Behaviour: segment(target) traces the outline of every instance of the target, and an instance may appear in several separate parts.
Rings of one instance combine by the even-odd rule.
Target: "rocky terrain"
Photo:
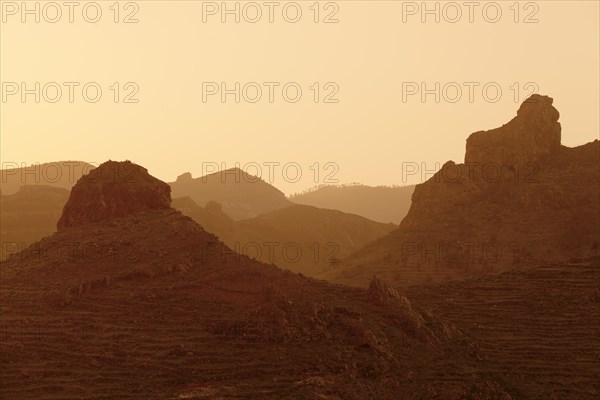
[[[535,95],[521,105],[516,117],[500,128],[474,133],[467,140],[465,163],[459,164],[449,161],[429,180],[415,188],[410,210],[398,229],[368,245],[344,260],[337,269],[320,275],[324,279],[352,285],[366,286],[373,275],[400,285],[449,280],[481,273],[503,270],[520,265],[531,265],[596,255],[599,251],[600,229],[600,144],[599,140],[574,148],[560,145],[561,131],[558,114],[550,97]]]
[[[310,191],[291,196],[290,200],[294,203],[313,206],[321,208],[338,210],[348,213],[359,215],[377,222],[399,224],[408,212],[411,202],[411,197],[415,187],[411,185],[399,187],[391,187],[381,186],[375,187],[356,184],[358,185],[324,185]]]
[[[0,397],[4,399],[77,399],[81,398],[162,399],[272,398],[277,399],[319,398],[326,399],[513,399],[518,390],[490,371],[493,366],[479,359],[477,350],[460,329],[423,310],[385,283],[374,279],[368,289],[355,289],[306,278],[236,254],[188,217],[165,205],[171,200],[165,184],[151,177],[144,168],[128,163],[107,162],[75,185],[63,212],[59,231],[0,263]],[[122,168],[129,172],[127,181],[112,173]]]
[[[258,177],[249,174],[238,168],[233,168],[193,179],[191,173],[185,173],[179,176],[176,181],[170,183],[173,198],[189,197],[200,206],[204,207],[208,202],[213,201],[221,204],[224,212],[235,220],[251,218],[263,213],[283,208],[292,204],[282,192]]]
[[[72,190],[62,215],[57,224],[59,230],[66,228],[125,216],[152,210],[165,210],[171,208],[170,187],[165,183],[149,175],[146,169],[128,161],[122,162],[109,161],[101,165],[102,169],[95,169],[81,178]]]
[[[405,292],[413,302],[425,307],[441,317],[445,322],[458,324],[476,344],[482,359],[492,361],[494,373],[520,389],[515,398],[568,400],[593,399],[600,396],[600,257],[512,270],[503,273],[486,275],[444,284],[409,287]]]

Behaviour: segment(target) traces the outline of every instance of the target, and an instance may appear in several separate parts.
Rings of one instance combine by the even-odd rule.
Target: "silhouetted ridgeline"
[[[353,285],[366,286],[373,275],[403,285],[432,281],[441,281],[483,272],[496,271],[516,266],[567,260],[573,257],[584,257],[598,254],[600,230],[600,142],[596,141],[574,148],[560,145],[561,131],[558,112],[552,105],[552,99],[546,96],[534,95],[522,104],[515,118],[500,128],[475,133],[468,137],[464,165],[449,161],[429,180],[415,188],[410,210],[398,229],[370,244],[344,260],[341,266],[320,276],[324,279]]]

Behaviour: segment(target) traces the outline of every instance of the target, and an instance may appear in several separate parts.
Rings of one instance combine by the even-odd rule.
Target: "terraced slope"
[[[429,309],[448,323],[454,323],[461,327],[477,344],[480,356],[492,365],[491,371],[521,389],[519,399],[545,399],[568,400],[597,399],[600,394],[600,257],[576,262],[540,266],[523,270],[517,270],[439,285],[409,287],[405,293],[415,302]]]

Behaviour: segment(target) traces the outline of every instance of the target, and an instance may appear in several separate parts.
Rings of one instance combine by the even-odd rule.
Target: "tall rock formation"
[[[146,169],[129,161],[121,162],[107,161],[81,178],[72,189],[69,199],[64,208],[63,214],[57,224],[59,230],[73,226],[100,221],[112,218],[122,217],[151,210],[169,209],[171,200],[169,185],[149,175]]]
[[[552,98],[535,94],[521,105],[516,117],[500,128],[473,133],[467,140],[465,163],[459,164],[449,161],[430,179],[414,189],[411,208],[397,230],[348,257],[339,268],[319,277],[342,283],[366,286],[373,275],[406,285],[431,281],[441,281],[485,272],[496,271],[520,265],[559,261],[598,254],[600,230],[600,144],[598,140],[575,148],[560,145],[561,127],[558,121],[559,113],[552,105]]]

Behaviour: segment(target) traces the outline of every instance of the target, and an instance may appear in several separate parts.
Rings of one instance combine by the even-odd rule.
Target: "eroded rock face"
[[[68,201],[64,208],[63,213],[57,225],[58,230],[66,228],[125,216],[152,210],[169,209],[171,201],[169,185],[151,176],[146,169],[129,161],[122,162],[108,161],[81,178],[73,188]]]
[[[598,140],[573,148],[562,146],[558,111],[554,108],[550,97],[534,95],[523,103],[514,118],[500,128],[473,133],[467,140],[465,162],[461,164],[449,161],[432,177],[415,188],[410,209],[397,230],[367,246],[344,261],[338,269],[319,276],[340,283],[367,286],[373,273],[379,278],[407,286],[424,282],[443,281],[520,266],[563,261],[573,258],[596,256],[599,250],[600,183],[600,144]]]
[[[469,136],[466,144],[465,163],[496,163],[504,166],[525,165],[532,162],[536,162],[545,156],[549,156],[560,149],[561,143],[561,126],[558,121],[560,112],[552,106],[553,98],[536,94],[527,99],[520,107],[515,118],[501,127],[487,131],[476,132]]]

